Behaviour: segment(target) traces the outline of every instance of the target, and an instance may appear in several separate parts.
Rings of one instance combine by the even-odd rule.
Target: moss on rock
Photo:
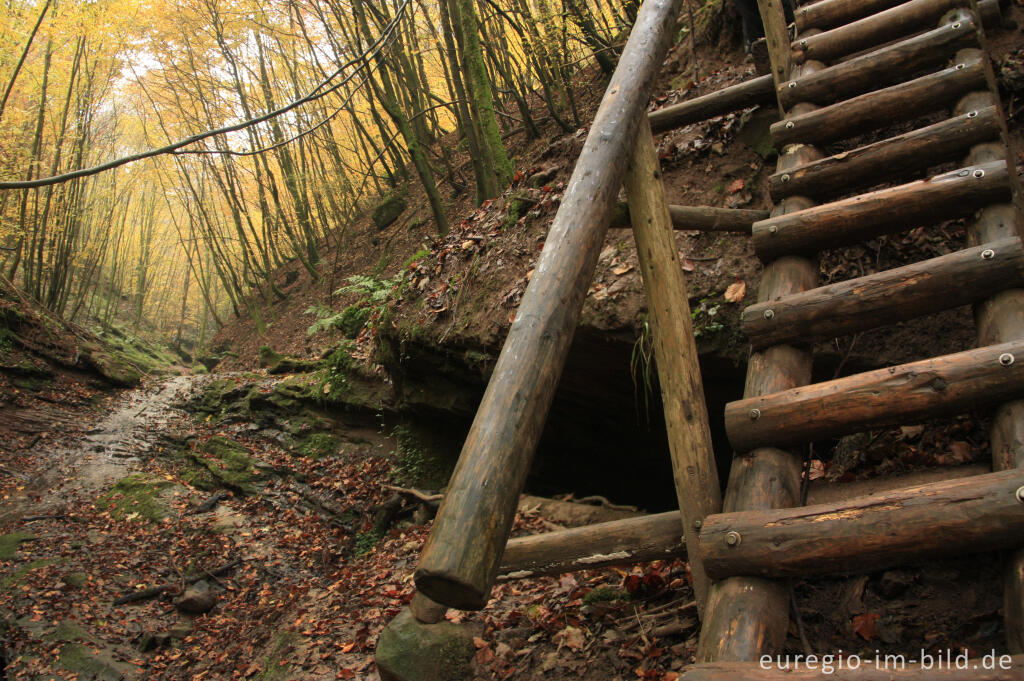
[[[9,560],[14,558],[21,543],[27,541],[35,539],[35,535],[28,533],[18,531],[7,534],[0,535],[0,560]]]
[[[181,490],[180,486],[169,480],[145,474],[133,474],[121,479],[106,493],[97,499],[96,506],[102,510],[107,510],[110,515],[117,519],[128,519],[139,517],[152,522],[158,521],[167,516],[170,510],[166,500],[168,493],[174,488]]]
[[[372,215],[372,219],[376,227],[381,230],[394,223],[397,219],[407,208],[407,202],[403,194],[392,194],[383,198],[379,204],[375,207]]]
[[[418,621],[407,607],[385,629],[378,638],[375,659],[383,681],[460,681],[469,677],[471,670],[471,660],[475,650],[470,633],[461,626],[445,621],[434,624],[425,624]]]

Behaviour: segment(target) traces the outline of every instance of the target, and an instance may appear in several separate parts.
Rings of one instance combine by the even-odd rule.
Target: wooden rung
[[[678,681],[975,681],[1020,681],[1024,676],[1024,655],[1012,656],[998,652],[991,653],[992,657],[983,656],[960,660],[957,656],[959,651],[953,651],[948,659],[944,651],[940,665],[938,653],[931,654],[927,660],[922,660],[920,650],[901,656],[883,653],[879,655],[877,665],[872,655],[856,656],[850,653],[833,653],[826,658],[822,653],[812,657],[792,655],[769,656],[771,660],[752,662],[727,662],[705,663],[685,668]]]
[[[906,488],[838,503],[782,509],[714,514],[705,518],[700,534],[700,554],[709,575],[716,579],[739,576],[790,577],[880,570],[903,562],[948,555],[1024,547],[1024,505],[1017,494],[1024,496],[1024,469],[1014,469],[962,479]]]
[[[755,251],[764,263],[788,254],[813,253],[826,248],[835,248],[875,237],[879,235],[968,214],[987,204],[1007,199],[1011,193],[1005,162],[996,161],[960,169],[930,178],[864,194],[757,222],[752,229]]]
[[[803,196],[816,197],[846,193],[918,172],[942,163],[961,158],[973,145],[997,138],[1000,130],[1000,117],[996,108],[992,106],[976,111],[972,111],[938,123],[792,169],[784,173],[778,172],[769,178],[769,187],[773,199],[778,201],[789,196]]]
[[[867,16],[883,11],[901,3],[904,0],[818,0],[820,1],[801,6],[794,11],[794,18],[798,34],[803,34],[809,29],[817,29],[823,31],[852,22]]]
[[[904,3],[853,22],[815,35],[803,37],[791,44],[797,64],[809,59],[832,63],[843,57],[934,27],[945,13],[954,8],[970,9],[970,3],[964,0],[911,0]],[[980,0],[979,5],[983,25],[988,26],[999,23],[1001,15],[998,0]]]
[[[777,149],[791,143],[816,144],[832,142],[920,116],[953,105],[958,98],[970,91],[985,88],[984,56],[979,49],[964,61],[932,74],[856,97],[775,123],[770,128],[772,140]]]
[[[598,523],[592,525],[511,539],[507,544],[499,568],[499,581],[505,581],[663,559],[686,558],[686,548],[680,525],[680,513],[676,511],[666,512]],[[843,483],[811,482],[807,502],[813,504],[835,502],[881,491],[988,473],[988,466],[975,465],[927,469],[890,477]]]
[[[787,111],[800,101],[824,105],[877,89],[881,86],[899,82],[925,71],[945,65],[958,49],[977,43],[977,26],[973,20],[961,20],[943,26],[796,79],[780,84],[777,92],[779,101]]]
[[[686,101],[649,113],[648,119],[653,133],[657,133],[676,128],[756,105],[775,102],[774,79],[772,75],[768,74]]]
[[[679,510],[658,514],[628,518],[548,533],[512,539],[508,542],[499,567],[499,578],[506,580],[640,562],[679,557],[685,557],[686,553]]]
[[[818,288],[747,307],[741,317],[743,331],[757,347],[788,343],[808,343],[870,329],[979,301],[1006,289],[1024,286],[1024,250],[1016,237],[975,247],[894,269]]]
[[[742,453],[764,446],[785,447],[877,428],[903,424],[938,416],[961,413],[1024,395],[1024,343],[1024,339],[868,372],[834,380],[728,403],[725,410],[725,423],[728,439],[736,451]]]
[[[769,211],[754,209],[735,209],[706,206],[683,206],[670,204],[668,207],[673,229],[715,232],[741,232],[749,235],[755,222],[766,219],[770,216]],[[610,220],[609,228],[625,228],[631,226],[631,218],[627,203],[621,202],[616,204]]]

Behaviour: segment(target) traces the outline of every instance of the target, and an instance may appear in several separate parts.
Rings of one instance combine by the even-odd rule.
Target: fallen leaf
[[[620,276],[632,270],[634,265],[628,264],[623,264],[616,267],[612,269],[613,273]]]
[[[727,302],[736,303],[742,301],[746,292],[746,285],[744,281],[737,281],[727,287],[724,297]]]
[[[879,613],[867,612],[853,617],[853,628],[854,632],[866,640],[872,640],[875,636],[875,623],[880,617]]]
[[[741,178],[733,181],[728,187],[728,191],[730,194],[734,194],[742,190],[745,186],[745,181]]]
[[[552,640],[557,643],[560,647],[563,645],[573,650],[580,650],[585,644],[585,634],[579,629],[570,625],[556,634]]]

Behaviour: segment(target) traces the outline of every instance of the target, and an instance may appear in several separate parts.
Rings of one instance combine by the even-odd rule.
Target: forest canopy
[[[537,137],[539,123],[549,119],[566,132],[582,125],[569,79],[589,64],[610,73],[639,3],[598,0],[281,0],[269,3],[246,0],[44,0],[6,3],[0,13],[0,272],[23,292],[67,319],[105,327],[117,322],[190,344],[205,341],[231,314],[249,316],[261,329],[260,304],[284,297],[271,276],[282,264],[295,260],[315,279],[325,243],[339,243],[353,219],[381,198],[413,181],[425,189],[434,229],[443,235],[448,221],[439,185],[482,201],[502,192],[514,172],[503,142],[514,135]],[[450,134],[453,144],[436,144]]]

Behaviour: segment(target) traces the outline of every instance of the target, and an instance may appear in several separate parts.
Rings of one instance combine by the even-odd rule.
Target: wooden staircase
[[[781,649],[788,628],[789,591],[779,578],[876,570],[910,559],[1008,549],[1004,588],[1008,652],[1024,654],[1024,234],[1016,169],[985,45],[985,26],[999,26],[1000,8],[997,0],[821,0],[797,9],[794,38],[777,0],[760,0],[773,74],[645,116],[651,85],[663,58],[681,0],[647,0],[594,123],[460,459],[416,574],[421,622],[440,615],[424,603],[471,609],[483,608],[499,569],[508,572],[525,549],[506,544],[517,499],[594,269],[616,193],[624,180],[654,328],[655,347],[680,505],[681,527],[662,516],[606,524],[566,534],[563,546],[616,548],[635,560],[680,553],[679,529],[685,538],[702,622],[698,663],[684,679],[798,679],[831,677],[761,669],[756,661]],[[685,289],[650,132],[777,100],[782,118],[770,130],[780,158],[770,182],[774,211],[750,228],[754,249],[765,265],[758,302],[742,312],[742,327],[752,343],[744,398],[726,406],[726,432],[736,452],[724,499],[720,499]],[[817,440],[984,408],[994,408],[991,436],[994,472],[801,508],[802,446]],[[978,348],[811,385],[813,343],[968,304],[975,305]],[[968,243],[955,253],[820,287],[817,252],[958,217],[969,219]],[[821,147],[942,112],[950,116],[831,156]],[[915,669],[884,678],[1024,679],[1024,655],[1008,671],[966,670],[952,676]],[[837,678],[883,679],[867,668]],[[531,549],[561,539],[530,541]]]

